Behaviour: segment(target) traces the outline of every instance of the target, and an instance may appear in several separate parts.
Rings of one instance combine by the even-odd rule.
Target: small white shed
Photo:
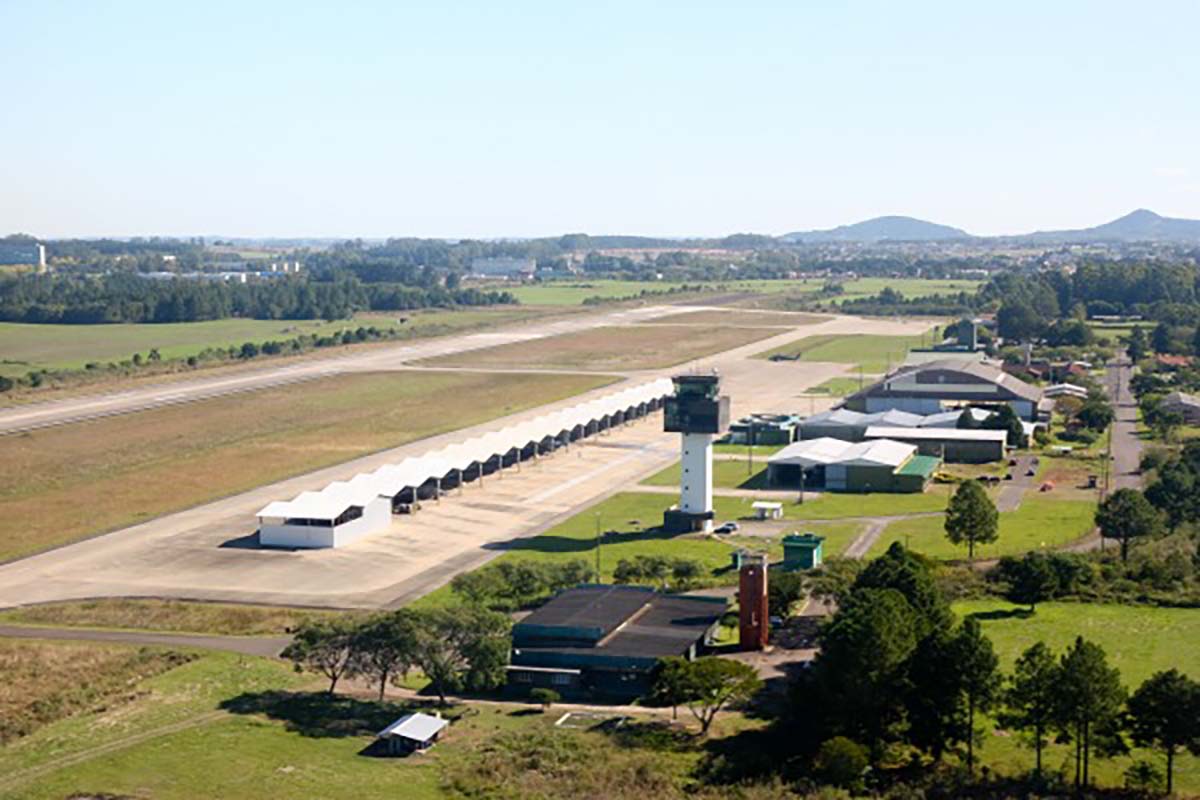
[[[780,502],[764,501],[756,501],[751,505],[757,520],[777,520],[783,518],[783,504]]]
[[[435,743],[443,729],[448,725],[448,721],[438,716],[432,716],[417,712],[405,715],[378,733],[376,738],[383,741],[389,755],[402,755],[427,749]]]

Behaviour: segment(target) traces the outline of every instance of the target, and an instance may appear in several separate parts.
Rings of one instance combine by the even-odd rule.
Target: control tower
[[[664,399],[664,431],[681,434],[681,492],[679,506],[664,512],[664,528],[671,533],[711,530],[714,514],[712,504],[712,446],[714,438],[725,430],[729,423],[729,397],[720,395],[720,378],[716,373],[708,375],[682,375],[674,377],[675,394]]]

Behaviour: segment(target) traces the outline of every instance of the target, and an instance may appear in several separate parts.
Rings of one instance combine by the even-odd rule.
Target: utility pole
[[[804,497],[805,477],[803,464],[799,465],[799,473],[800,477],[799,484],[799,495],[797,503],[802,505],[804,501]]]
[[[751,418],[747,437],[748,447],[748,475],[753,475],[754,471],[753,466],[755,424],[753,418]]]
[[[596,580],[599,584],[601,580],[601,544],[600,521],[600,515],[598,511],[595,515],[595,537],[596,559]]]

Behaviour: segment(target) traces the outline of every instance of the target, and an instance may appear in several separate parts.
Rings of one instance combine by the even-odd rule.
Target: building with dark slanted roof
[[[722,598],[662,594],[644,586],[585,585],[562,592],[514,626],[511,659],[508,671],[508,689],[519,695],[537,687],[551,688],[565,696],[592,696],[627,701],[645,694],[650,688],[651,674],[659,659],[671,656],[695,657],[711,639],[728,603]]]
[[[1021,419],[1036,422],[1043,414],[1048,415],[1051,404],[1045,404],[1042,390],[990,364],[950,360],[940,360],[902,369],[887,376],[878,383],[846,398],[844,408],[869,414],[893,410],[926,415],[971,405],[1009,405]]]

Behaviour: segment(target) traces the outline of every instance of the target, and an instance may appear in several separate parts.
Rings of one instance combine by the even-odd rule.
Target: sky
[[[337,2],[75,2],[0,0],[0,234],[20,231],[44,237],[191,235],[258,237],[525,237],[577,232],[692,237],[826,228],[884,214],[909,214],[986,235],[1091,226],[1144,206],[1167,216],[1200,218],[1200,2],[778,2]]]

